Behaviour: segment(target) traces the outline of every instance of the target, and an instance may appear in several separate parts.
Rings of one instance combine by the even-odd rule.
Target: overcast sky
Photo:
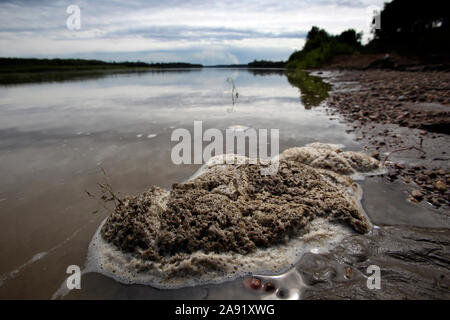
[[[246,63],[256,59],[286,60],[293,51],[302,48],[308,31],[314,24],[334,34],[349,28],[364,32],[364,38],[370,37],[369,30],[370,14],[373,6],[383,7],[383,0],[305,0],[301,1],[285,0],[257,0],[201,1],[197,0],[147,1],[142,0],[40,1],[35,0],[9,1],[0,1],[0,57],[62,57],[89,58],[120,61],[125,60],[155,62],[184,61],[208,65],[215,64]],[[69,5],[78,5],[81,11],[81,30],[70,30],[65,24],[70,15],[65,11]]]

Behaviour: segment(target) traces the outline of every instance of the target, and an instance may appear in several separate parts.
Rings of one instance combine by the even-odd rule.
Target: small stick
[[[119,199],[114,193],[110,185],[108,184],[104,184],[98,183],[98,184],[101,189],[103,193],[108,193],[110,195],[112,199],[117,201],[121,204],[123,204],[122,200]]]
[[[106,180],[106,183],[98,183],[99,186],[105,198],[105,193],[108,193],[111,197],[110,201],[111,200],[116,200],[119,204],[123,205],[123,202],[117,197],[112,189],[112,187],[109,182],[109,177],[106,170],[102,167],[101,169]]]
[[[235,86],[234,81],[230,76],[228,79],[227,77],[227,82],[231,83],[232,85],[232,91],[231,93],[233,107],[235,105],[235,101],[237,100],[239,95],[237,91]]]
[[[403,148],[402,148],[391,151],[386,157],[383,162],[383,164],[385,164],[387,160],[393,153],[402,151],[413,150],[411,149],[419,150],[417,151],[424,153],[422,154],[426,154],[426,152],[421,149],[414,146],[409,147]]]
[[[85,192],[90,198],[94,198],[95,196],[88,191],[86,189]]]

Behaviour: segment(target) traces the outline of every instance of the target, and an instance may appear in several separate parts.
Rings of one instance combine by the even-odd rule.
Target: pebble
[[[447,187],[443,180],[436,180],[433,185],[435,189],[442,192],[447,190]]]
[[[275,290],[276,289],[275,285],[271,282],[267,282],[264,287],[264,290],[267,292],[271,292]]]
[[[243,284],[244,282],[244,286],[250,289],[255,290],[260,290],[258,289],[262,288],[262,283],[260,279],[252,277],[253,278],[248,278],[244,279]]]
[[[435,172],[427,170],[428,171],[424,171],[424,174],[430,177],[431,178],[435,178],[436,176]]]
[[[282,299],[284,299],[288,297],[289,295],[289,291],[286,289],[285,289],[282,288],[277,291],[277,296]]]
[[[346,279],[352,279],[353,277],[353,269],[351,267],[347,267],[345,270],[345,275],[344,275]]]
[[[423,199],[423,195],[421,191],[416,189],[411,192],[411,196],[415,199],[420,201],[421,200]]]

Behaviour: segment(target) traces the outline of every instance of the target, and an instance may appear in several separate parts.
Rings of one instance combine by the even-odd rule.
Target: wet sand
[[[335,89],[331,95],[329,104],[331,115],[339,113],[346,119],[354,122],[349,130],[357,135],[357,139],[373,155],[382,160],[387,159],[391,169],[387,178],[391,181],[399,179],[406,183],[410,201],[417,202],[425,201],[442,210],[443,214],[448,214],[450,207],[450,164],[448,154],[450,150],[449,130],[450,126],[450,72],[408,72],[377,70],[368,71],[348,71],[321,74],[334,84]]]

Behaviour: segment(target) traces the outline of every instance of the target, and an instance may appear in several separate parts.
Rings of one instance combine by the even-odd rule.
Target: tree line
[[[436,0],[429,0],[425,3],[417,0],[395,0],[389,3],[385,3],[384,7],[380,14],[380,29],[372,28],[373,39],[363,47],[361,43],[362,33],[358,33],[353,29],[347,30],[338,35],[331,35],[325,30],[315,26],[308,32],[305,45],[302,50],[293,52],[287,62],[286,67],[290,69],[303,69],[319,67],[330,60],[335,56],[347,54],[394,53],[407,56],[417,56],[426,61],[444,60],[448,61],[450,53],[450,45],[449,12],[446,1]]]
[[[173,68],[199,68],[204,67],[200,64],[194,64],[179,62],[159,63],[131,62],[127,61],[121,62],[107,62],[99,60],[71,59],[49,59],[27,58],[0,58],[0,72],[6,73],[11,72],[35,72],[58,71],[90,70],[97,69],[131,68],[152,68],[156,69]]]

